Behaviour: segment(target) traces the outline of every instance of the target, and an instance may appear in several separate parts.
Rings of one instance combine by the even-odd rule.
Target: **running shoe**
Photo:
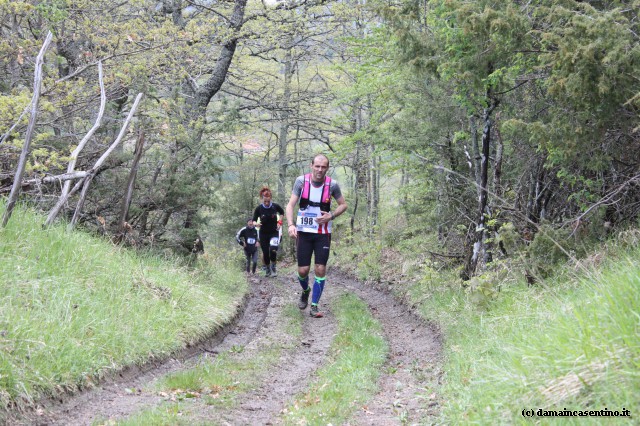
[[[275,264],[271,264],[271,276],[273,277],[277,277],[276,266]]]
[[[310,288],[305,291],[302,292],[298,306],[300,310],[304,310],[307,307],[308,303],[309,296],[311,292]]]
[[[310,316],[316,318],[322,318],[323,316],[322,312],[320,312],[317,305],[312,304],[310,310]]]

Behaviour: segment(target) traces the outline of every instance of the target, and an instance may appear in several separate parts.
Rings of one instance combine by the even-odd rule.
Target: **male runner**
[[[290,200],[286,207],[286,216],[288,223],[288,235],[297,240],[298,278],[303,291],[298,305],[301,310],[307,308],[310,291],[309,276],[312,255],[314,255],[314,279],[310,316],[319,318],[323,316],[318,307],[319,302],[326,280],[326,267],[330,252],[332,221],[346,211],[347,205],[337,182],[326,175],[329,167],[329,160],[324,154],[318,154],[311,161],[311,173],[298,177],[295,182]],[[336,200],[338,205],[335,210],[331,210],[331,197]],[[294,221],[294,208],[299,202],[299,209]]]

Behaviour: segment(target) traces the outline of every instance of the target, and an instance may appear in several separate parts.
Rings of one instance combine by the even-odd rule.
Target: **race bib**
[[[279,244],[279,239],[278,237],[274,237],[270,239],[270,246],[272,246],[277,247]]]
[[[306,211],[298,211],[297,222],[297,228],[313,229],[317,230],[318,226],[317,222],[314,220],[317,218],[317,214]]]
[[[252,245],[250,244],[255,244],[256,240],[253,238],[247,238],[247,244]]]

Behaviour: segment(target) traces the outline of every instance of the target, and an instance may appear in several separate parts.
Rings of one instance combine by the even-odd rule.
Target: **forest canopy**
[[[543,239],[532,246],[535,234],[602,239],[616,228],[637,223],[640,206],[640,49],[638,13],[640,1],[581,1],[563,0],[515,1],[304,1],[206,0],[120,1],[50,0],[42,2],[0,0],[0,192],[7,197],[16,192],[56,221],[61,217],[121,242],[139,247],[154,245],[188,253],[196,236],[206,233],[213,239],[229,237],[254,208],[259,185],[270,184],[276,201],[285,202],[295,177],[307,170],[313,153],[327,152],[349,199],[350,234],[376,232],[385,226],[382,209],[392,209],[397,230],[405,239],[424,232],[434,235],[433,249],[457,261],[466,280],[497,257],[508,257],[516,250],[546,250]],[[16,174],[22,153],[26,154],[23,174]],[[43,51],[40,82],[36,57]],[[43,48],[48,33],[52,44]]]

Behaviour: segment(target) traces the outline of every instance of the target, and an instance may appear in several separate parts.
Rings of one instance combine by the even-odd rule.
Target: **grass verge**
[[[523,424],[532,421],[547,424],[601,424],[605,423],[635,424],[634,417],[613,417],[615,411],[629,410],[632,415],[640,413],[640,402],[637,391],[640,386],[640,269],[635,261],[640,255],[640,249],[621,250],[615,247],[604,247],[590,260],[581,261],[581,265],[591,265],[589,270],[569,263],[558,267],[554,276],[541,285],[528,286],[523,279],[504,279],[490,299],[480,298],[473,288],[462,289],[453,271],[439,273],[425,268],[421,279],[411,281],[403,290],[408,301],[417,306],[424,317],[440,324],[445,336],[446,377],[441,390],[443,424]],[[534,414],[556,412],[558,417],[525,417],[522,410],[533,410]],[[568,417],[568,411],[585,414],[590,417]]]
[[[11,406],[28,405],[41,398],[89,386],[110,373],[129,365],[143,364],[151,358],[163,357],[207,336],[233,316],[247,289],[245,279],[221,261],[216,261],[215,269],[206,261],[200,261],[196,268],[188,268],[170,259],[138,254],[80,232],[67,232],[62,225],[42,230],[43,216],[18,207],[6,228],[0,230],[0,384],[0,417]]]
[[[377,380],[388,353],[388,346],[382,336],[381,326],[371,315],[365,303],[353,295],[344,295],[337,300],[332,309],[338,320],[338,333],[332,346],[331,354],[327,364],[318,371],[316,381],[310,387],[308,392],[297,398],[297,402],[288,408],[284,417],[285,424],[343,424],[356,409],[375,393]]]
[[[633,230],[621,233],[617,240],[599,248],[597,252],[576,264],[568,263],[556,266],[553,276],[540,285],[527,286],[522,271],[508,269],[506,276],[490,275],[477,281],[480,285],[462,288],[456,270],[434,267],[433,263],[416,258],[420,242],[406,241],[407,253],[391,257],[378,249],[377,260],[366,261],[373,253],[365,253],[364,262],[356,261],[363,255],[357,245],[342,251],[343,258],[337,262],[352,266],[353,273],[375,280],[370,265],[379,264],[386,281],[400,297],[418,308],[422,316],[439,324],[445,336],[445,380],[439,392],[443,407],[442,424],[521,424],[533,422],[554,424],[636,424],[640,409],[638,394],[640,387],[640,270],[638,266],[640,231]],[[558,417],[535,417],[540,409],[543,415],[555,411]],[[613,417],[616,411],[622,414],[626,409],[633,417]],[[524,409],[533,410],[534,418],[524,417]],[[588,416],[568,417],[569,411]]]

